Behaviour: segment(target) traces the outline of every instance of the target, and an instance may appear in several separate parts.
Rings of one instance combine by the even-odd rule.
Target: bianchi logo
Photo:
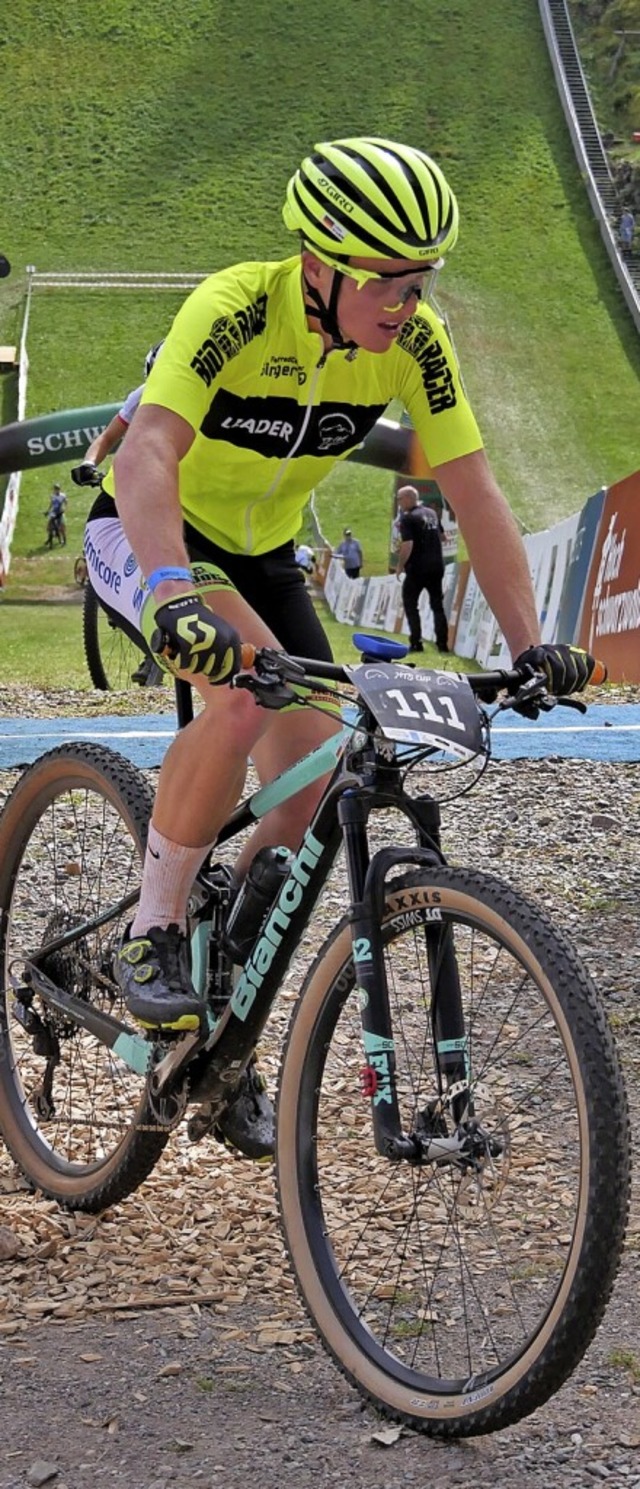
[[[346,415],[338,413],[321,416],[318,422],[318,453],[320,454],[328,452],[338,447],[346,447],[356,437],[356,427],[353,421]]]

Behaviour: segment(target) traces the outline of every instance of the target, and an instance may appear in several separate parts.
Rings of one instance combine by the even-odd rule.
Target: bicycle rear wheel
[[[283,1231],[303,1300],[326,1346],[355,1385],[387,1414],[438,1437],[493,1431],[514,1422],[544,1402],[572,1372],[592,1339],[611,1291],[622,1247],[629,1192],[628,1122],[622,1080],[614,1046],[594,986],[572,950],[546,917],[498,880],[484,874],[441,868],[408,875],[388,887],[383,927],[400,1107],[404,1131],[448,1137],[454,1132],[449,1106],[437,1107],[440,1090],[431,1026],[432,991],[426,945],[445,933],[454,939],[464,1009],[468,1070],[478,1129],[470,1133],[466,1156],[414,1165],[387,1161],[374,1150],[369,1098],[360,1095],[362,1052],[360,1011],[347,924],[342,922],[320,952],[305,983],[283,1055],[278,1102],[278,1187]]]
[[[124,1197],[139,1185],[155,1165],[169,1134],[155,1123],[146,1105],[144,1076],[132,1072],[120,1057],[36,995],[31,1005],[32,1020],[26,1019],[14,998],[9,973],[20,975],[20,963],[57,937],[103,912],[139,885],[142,859],[153,795],[143,775],[123,757],[101,746],[73,744],[48,752],[27,770],[6,802],[0,821],[0,1128],[11,1154],[32,1186],[69,1207],[96,1212]],[[119,915],[44,959],[41,967],[57,985],[117,1018],[126,1017],[120,991],[112,977],[112,957],[126,917]]]
[[[95,688],[102,690],[126,690],[133,685],[144,686],[162,686],[164,675],[145,645],[141,636],[139,646],[119,627],[112,621],[101,605],[88,579],[84,587],[83,606],[83,639],[85,655],[90,676]]]

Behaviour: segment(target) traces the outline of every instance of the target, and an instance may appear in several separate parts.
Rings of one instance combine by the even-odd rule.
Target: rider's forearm
[[[102,461],[112,450],[117,443],[121,441],[128,428],[127,424],[117,414],[99,435],[90,444],[83,458],[85,462],[90,462],[99,466]]]
[[[134,439],[133,430],[114,459],[115,495],[116,505],[127,537],[144,575],[148,576],[160,567],[189,568],[190,562],[183,536],[183,521],[178,492],[178,460],[174,451],[147,434]],[[185,590],[184,581],[165,581],[154,588],[154,596],[158,604]]]
[[[528,560],[515,519],[482,454],[464,457],[474,481],[449,481],[448,474],[454,466],[463,466],[463,460],[441,467],[434,474],[455,512],[460,530],[464,538],[475,577],[502,631],[513,658],[540,639],[540,629]]]
[[[158,461],[148,452],[142,467],[121,460],[126,450],[122,446],[122,453],[115,459],[116,506],[129,542],[145,577],[157,569],[189,569],[189,554],[186,550],[177,479],[177,462],[169,463],[166,454]],[[185,593],[185,582],[168,579],[153,590],[158,605],[176,594]],[[140,469],[144,470],[144,478],[140,480]]]
[[[465,513],[464,521],[460,524],[476,579],[501,628],[513,658],[528,647],[540,641],[540,631],[528,561],[516,523],[504,499],[500,497],[499,501],[491,501],[491,512],[485,510],[483,517]]]

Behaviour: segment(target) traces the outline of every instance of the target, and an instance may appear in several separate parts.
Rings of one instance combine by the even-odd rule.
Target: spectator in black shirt
[[[398,492],[399,529],[401,540],[396,571],[398,578],[403,578],[403,603],[408,623],[410,639],[410,651],[419,653],[423,650],[420,618],[418,604],[422,590],[427,591],[433,616],[436,644],[440,653],[448,652],[448,625],[443,604],[444,561],[442,547],[442,525],[434,507],[420,505],[418,491],[413,486],[403,486]]]

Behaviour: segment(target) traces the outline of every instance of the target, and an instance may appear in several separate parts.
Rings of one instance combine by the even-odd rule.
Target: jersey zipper
[[[309,388],[309,392],[303,420],[299,433],[291,448],[281,463],[268,490],[247,508],[245,518],[245,550],[247,554],[251,553],[251,541],[252,533],[251,524],[253,513],[257,507],[271,498],[283,478],[289,463],[294,456],[302,441],[308,427],[314,402],[315,393],[320,374],[326,363],[328,352],[324,350],[313,372]]]

